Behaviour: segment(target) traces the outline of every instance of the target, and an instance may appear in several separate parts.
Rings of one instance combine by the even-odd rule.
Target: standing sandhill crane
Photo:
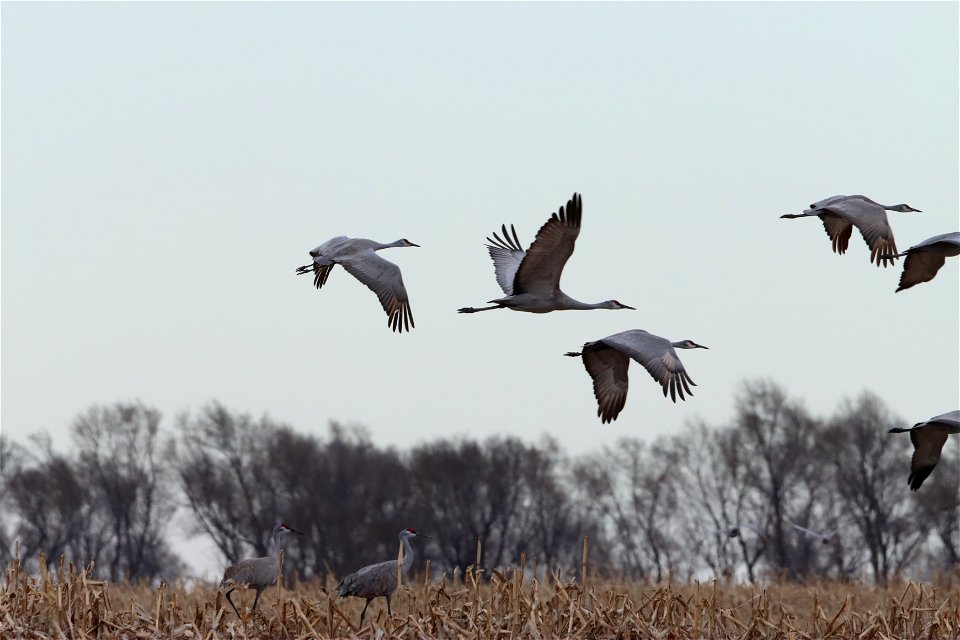
[[[458,309],[458,313],[473,313],[487,310],[505,308],[534,313],[546,313],[559,310],[620,309],[635,309],[614,299],[592,304],[580,302],[568,296],[560,290],[559,284],[563,268],[574,250],[574,245],[580,231],[582,208],[581,197],[575,193],[571,199],[540,228],[534,241],[526,252],[522,249],[513,225],[511,225],[512,238],[502,224],[503,239],[494,232],[493,239],[489,238],[487,248],[495,267],[496,279],[506,296],[489,301],[492,306],[478,308],[466,307]]]
[[[896,433],[909,432],[914,449],[911,465],[911,471],[908,480],[912,491],[917,491],[936,466],[940,458],[943,447],[949,434],[960,434],[960,410],[955,410],[951,412],[936,416],[924,422],[917,423],[910,429],[898,428],[889,429],[889,433]]]
[[[575,357],[582,356],[585,368],[593,379],[594,393],[598,403],[598,415],[604,424],[615,420],[625,404],[628,387],[628,377],[627,373],[630,357],[644,366],[654,379],[662,386],[665,398],[668,392],[675,403],[677,394],[685,401],[684,392],[692,396],[689,385],[696,386],[685,370],[674,349],[709,348],[689,340],[673,342],[639,329],[618,333],[597,341],[584,343],[583,352],[569,352],[564,355]]]
[[[896,292],[907,289],[917,284],[927,282],[933,279],[939,270],[945,263],[945,258],[960,255],[960,232],[953,232],[929,238],[901,253],[886,256],[892,258],[906,256],[904,267]]]
[[[301,531],[294,529],[285,523],[278,523],[273,529],[271,539],[272,552],[270,556],[242,560],[227,567],[219,586],[220,590],[229,587],[225,594],[226,598],[234,609],[238,617],[242,618],[238,610],[230,597],[231,593],[240,585],[247,585],[255,588],[256,594],[251,610],[256,610],[258,600],[262,592],[276,581],[279,569],[279,556],[282,548],[281,536],[286,533],[292,533],[304,535]]]
[[[356,572],[343,578],[337,586],[337,593],[339,597],[352,596],[366,599],[366,603],[361,613],[359,625],[362,626],[365,613],[371,601],[378,597],[384,597],[387,603],[388,615],[392,615],[390,608],[392,594],[397,590],[397,560],[391,560],[363,567]],[[419,532],[412,528],[406,528],[400,532],[399,537],[404,549],[402,570],[405,575],[412,567],[414,560],[414,553],[409,541],[412,538],[420,537],[431,538],[427,535]]]
[[[300,275],[312,272],[314,276],[314,284],[318,290],[325,284],[333,267],[338,264],[375,293],[388,317],[388,325],[396,332],[409,331],[414,325],[408,297],[399,268],[394,264],[378,256],[375,252],[387,248],[420,246],[405,239],[386,244],[367,239],[338,236],[309,251],[314,263],[297,268],[296,273]]]
[[[807,537],[818,539],[823,544],[828,544],[841,529],[842,525],[828,531],[818,531],[803,527],[792,523],[787,523],[793,528],[803,533]]]
[[[887,219],[886,211],[911,212],[921,212],[905,204],[891,205],[882,205],[862,195],[843,196],[837,195],[810,205],[810,208],[799,214],[784,214],[780,218],[795,218],[816,216],[821,219],[827,233],[831,239],[833,251],[840,254],[846,253],[853,226],[857,227],[871,251],[870,261],[885,267],[896,260],[889,255],[897,253],[893,232]]]

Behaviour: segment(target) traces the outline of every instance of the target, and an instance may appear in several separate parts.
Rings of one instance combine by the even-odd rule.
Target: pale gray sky
[[[630,437],[675,432],[686,419],[726,420],[742,379],[769,375],[821,415],[866,387],[878,393],[904,420],[917,421],[958,407],[958,261],[953,259],[934,281],[894,295],[900,270],[874,268],[858,234],[844,257],[835,256],[819,221],[777,218],[835,193],[862,193],[884,203],[911,203],[923,214],[890,214],[900,248],[958,228],[958,12],[957,3],[661,4],[2,4],[2,429],[15,440],[42,429],[60,436],[87,405],[139,398],[172,417],[211,400],[322,433],[329,419],[364,423],[378,444],[408,444],[446,434],[554,436],[573,453]],[[583,229],[562,283],[568,294],[588,302],[616,298],[639,310],[458,316],[456,309],[500,296],[482,240],[504,222],[514,223],[524,243],[575,190],[584,195]],[[711,348],[680,354],[697,386],[693,399],[673,405],[636,364],[626,407],[615,424],[601,425],[583,364],[561,355],[592,339],[638,327],[674,340],[690,338]],[[321,293],[293,272],[313,246],[340,234],[389,242],[405,236],[423,247],[381,253],[402,268],[417,325],[412,334],[391,334],[374,295],[339,268]]]

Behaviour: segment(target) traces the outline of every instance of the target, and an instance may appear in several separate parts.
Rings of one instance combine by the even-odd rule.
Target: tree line
[[[434,535],[423,551],[438,571],[474,565],[477,539],[481,539],[485,568],[514,564],[522,557],[569,576],[578,574],[582,538],[590,536],[590,569],[639,580],[711,575],[741,579],[869,578],[881,584],[900,573],[923,576],[960,567],[960,465],[949,442],[943,460],[918,493],[910,492],[906,481],[911,453],[909,438],[889,435],[887,429],[905,424],[869,391],[843,403],[829,417],[815,417],[773,381],[744,382],[729,423],[712,425],[702,420],[651,442],[629,437],[600,451],[570,456],[548,437],[535,444],[511,436],[441,438],[403,451],[374,444],[363,428],[331,423],[324,436],[306,433],[265,416],[256,418],[214,403],[178,417],[165,429],[160,412],[140,402],[92,407],[73,421],[69,446],[56,447],[44,433],[17,444],[0,435],[0,481],[3,485],[0,551],[9,559],[18,541],[21,558],[34,562],[38,555],[96,562],[97,572],[106,579],[156,580],[191,573],[171,547],[171,536],[207,535],[226,561],[267,554],[271,527],[282,518],[307,534],[287,543],[286,564],[304,578],[345,573],[396,554],[398,530],[410,525]],[[823,539],[804,534],[793,525],[836,534]]]

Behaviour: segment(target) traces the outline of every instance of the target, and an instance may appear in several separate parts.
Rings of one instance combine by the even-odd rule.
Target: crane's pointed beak
[[[709,351],[709,347],[705,347],[707,346],[696,344],[697,348],[708,349]]]
[[[304,532],[301,531],[293,528],[292,527],[288,527],[289,532],[294,533],[300,535],[305,535]]]
[[[432,539],[432,536],[422,533],[418,532],[416,535],[418,536],[416,537],[424,537],[430,539]]]

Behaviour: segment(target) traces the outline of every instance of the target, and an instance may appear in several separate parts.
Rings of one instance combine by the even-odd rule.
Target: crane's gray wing
[[[527,252],[522,249],[513,225],[511,225],[512,238],[507,231],[505,225],[502,225],[503,239],[494,232],[492,239],[488,237],[487,249],[495,267],[495,272],[498,283],[506,295],[514,295],[514,280],[517,272]]]
[[[227,567],[224,572],[223,578],[220,584],[221,588],[228,586],[248,585],[258,587],[269,585],[275,580],[278,570],[278,563],[274,558],[268,557],[245,559]]]
[[[930,429],[918,428],[910,431],[911,440],[915,449],[911,462],[911,471],[908,480],[912,491],[918,490],[926,478],[930,475],[940,459],[942,448],[948,437],[947,433]]]
[[[364,567],[356,572],[345,577],[337,587],[338,596],[354,596],[364,598],[377,597],[392,594],[397,586],[397,561],[388,561]]]
[[[685,370],[671,343],[665,339],[642,330],[632,330],[604,338],[602,342],[621,351],[641,364],[661,386],[665,397],[669,394],[674,403],[678,394],[681,400],[685,400],[684,391],[692,396],[690,385],[696,386]]]
[[[364,251],[342,259],[341,264],[347,271],[375,293],[388,317],[388,325],[395,332],[409,331],[414,325],[410,304],[402,279],[399,267],[370,251]]]
[[[921,283],[927,282],[933,279],[939,270],[945,263],[945,256],[924,251],[908,252],[904,262],[904,266],[896,292],[904,290]]]
[[[950,412],[936,416],[928,420],[927,423],[936,423],[945,425],[954,429],[960,429],[960,410],[955,410]]]
[[[585,368],[593,380],[594,394],[598,404],[597,414],[604,424],[615,420],[625,405],[628,388],[628,373],[629,359],[626,354],[601,342],[594,342],[583,346],[582,357]]]
[[[549,295],[558,290],[562,271],[574,248],[575,242],[580,230],[582,211],[582,201],[579,194],[574,194],[571,200],[548,220],[540,229],[517,270],[513,284],[513,294],[534,293]]]
[[[882,206],[865,199],[858,198],[839,201],[828,205],[825,209],[847,219],[857,227],[866,243],[871,250],[870,261],[878,266],[887,266],[894,263],[896,259],[891,256],[897,253],[893,232],[888,221],[886,213]]]
[[[841,195],[836,195],[814,203],[810,207],[810,209],[821,209],[825,208],[833,203],[842,201],[852,197],[853,196]]]
[[[332,257],[341,247],[350,241],[350,238],[343,236],[337,236],[316,247],[309,252],[311,256],[315,257],[324,256]]]
[[[960,250],[960,232],[950,232],[952,233],[941,234],[927,239],[909,248],[906,253],[919,249],[937,244],[951,245],[955,248],[951,255],[957,255],[956,251]]]

